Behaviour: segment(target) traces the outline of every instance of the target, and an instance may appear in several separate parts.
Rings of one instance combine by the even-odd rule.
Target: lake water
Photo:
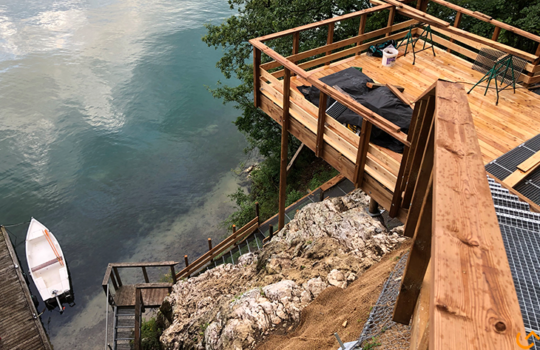
[[[44,223],[58,238],[66,255],[72,277],[76,304],[62,315],[55,311],[46,311],[41,317],[56,349],[103,349],[105,297],[100,284],[108,262],[182,260],[184,254],[195,255],[205,251],[207,238],[221,239],[225,232],[218,225],[233,209],[226,195],[237,187],[238,181],[231,171],[244,159],[245,142],[232,123],[239,112],[213,98],[205,87],[224,79],[215,65],[222,52],[207,47],[200,39],[205,33],[204,23],[219,23],[232,13],[225,1],[145,0],[0,0],[0,224],[7,225],[28,221],[32,216]],[[27,224],[8,228],[19,243],[24,241]],[[24,244],[16,246],[20,257],[24,258]]]

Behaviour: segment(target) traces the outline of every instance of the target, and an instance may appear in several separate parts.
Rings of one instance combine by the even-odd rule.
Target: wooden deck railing
[[[169,267],[171,272],[171,276],[174,284],[176,281],[176,275],[174,266],[179,262],[171,261],[165,261],[163,262],[150,262],[128,263],[109,263],[106,270],[104,278],[102,284],[105,294],[107,294],[107,287],[110,280],[113,285],[114,290],[117,291],[123,284],[120,276],[119,269],[131,268],[141,268],[146,285],[150,283],[147,271],[148,266],[152,268],[159,267]]]
[[[177,279],[188,277],[192,274],[200,270],[204,267],[212,262],[214,258],[225,252],[254,233],[259,227],[259,220],[258,203],[256,207],[257,216],[244,226],[237,230],[233,229],[233,233],[217,245],[214,247],[209,246],[209,251],[202,255],[198,259],[191,263],[186,260],[186,267],[179,272],[176,276]]]
[[[522,338],[522,343],[526,345],[523,321],[492,199],[477,137],[464,88],[458,84],[439,81],[421,97],[425,109],[419,107],[419,113],[425,117],[417,119],[416,136],[412,142],[411,155],[406,162],[410,180],[416,176],[412,190],[411,206],[405,228],[406,234],[413,237],[413,243],[394,312],[394,321],[406,324],[412,323],[411,349],[515,349],[518,333]]]

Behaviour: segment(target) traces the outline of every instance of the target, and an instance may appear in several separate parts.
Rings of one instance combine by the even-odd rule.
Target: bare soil
[[[258,346],[256,350],[293,350],[338,349],[339,345],[333,334],[337,332],[344,342],[354,341],[358,339],[367,320],[372,306],[376,303],[383,286],[400,257],[411,247],[408,241],[367,270],[353,283],[345,289],[330,287],[325,290],[308,306],[302,312],[300,322],[287,328],[279,328],[270,333]],[[345,320],[347,323],[344,328]]]

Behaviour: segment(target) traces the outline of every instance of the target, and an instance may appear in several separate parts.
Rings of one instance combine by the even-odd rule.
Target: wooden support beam
[[[418,298],[425,275],[426,270],[430,260],[431,252],[432,226],[432,177],[430,177],[427,190],[421,201],[423,202],[417,204],[421,212],[418,221],[410,224],[415,227],[413,242],[402,281],[399,294],[394,308],[393,321],[408,325],[415,309]]]
[[[143,273],[143,278],[144,276],[145,283],[149,283],[149,280],[147,272],[146,267],[142,266],[141,268]]]
[[[364,176],[365,166],[371,133],[372,125],[370,122],[363,118],[361,129],[360,139],[358,149],[356,161],[355,165],[355,169],[353,182],[358,189],[362,184]]]
[[[379,209],[379,205],[376,200],[375,200],[372,198],[370,198],[369,207],[369,213],[372,214],[380,214]]]
[[[315,151],[317,157],[321,157],[324,143],[324,138],[325,124],[327,104],[327,95],[320,91],[319,104],[319,110],[317,128],[317,132],[316,153]]]
[[[478,138],[465,91],[461,85],[438,80],[435,116],[435,143],[433,179],[433,229],[431,259],[433,271],[433,282],[430,307],[430,349],[499,349],[516,349],[516,336],[520,332],[522,344],[527,344],[524,340],[525,330],[521,312],[487,179]]]
[[[401,92],[402,92],[406,89],[404,87],[397,85],[393,85],[378,83],[374,83],[369,82],[365,84],[367,85],[366,86],[371,89],[375,89],[379,87],[387,86],[391,86]]]
[[[171,275],[173,282],[174,285],[177,282],[175,269],[174,265],[171,265],[170,267]]]
[[[304,147],[304,143],[302,143],[298,148],[294,155],[287,166],[287,173],[289,172],[298,156]]]
[[[289,110],[290,102],[290,83],[291,71],[285,68],[285,75],[283,83],[283,105],[282,124],[281,147],[280,170],[279,195],[279,208],[278,225],[280,230],[284,227],[285,219],[286,186],[287,171],[286,171],[288,159],[288,143],[290,120]]]
[[[334,31],[335,26],[335,22],[333,22],[328,25],[328,32],[327,41],[327,45],[329,45],[333,43]],[[326,52],[326,56],[327,56],[331,55],[332,51],[331,50]],[[330,63],[331,62],[326,62],[328,63],[324,64],[328,66]]]
[[[116,278],[118,285],[118,287],[121,287],[123,285],[118,271],[117,267],[113,267],[114,274]]]
[[[501,28],[496,26],[493,33],[492,38],[493,41],[498,41],[499,33],[500,35]]]
[[[414,192],[414,188],[416,184],[418,174],[423,157],[423,154],[425,149],[425,145],[428,141],[429,132],[431,128],[435,106],[435,100],[434,96],[428,96],[428,99],[426,103],[426,108],[422,111],[424,112],[421,124],[416,126],[418,133],[414,135],[416,140],[416,147],[412,150],[413,154],[411,156],[410,170],[407,179],[403,196],[403,201],[401,206],[404,208],[409,208],[411,203],[411,198]]]
[[[457,11],[454,23],[454,27],[459,28],[461,22],[462,16],[462,12],[458,11]],[[451,53],[453,51],[449,48],[447,48],[447,52]],[[454,39],[452,38],[450,38],[450,42],[453,43],[454,41]]]
[[[419,205],[425,197],[426,194],[429,189],[429,182],[431,177],[433,166],[434,134],[433,129],[433,122],[429,132],[427,145],[425,145],[420,166],[414,187],[413,195],[411,200],[412,204],[411,204],[405,225],[404,231],[404,235],[408,237],[413,237],[416,229],[417,222],[421,214],[421,206]]]
[[[389,11],[389,15],[387,25],[387,27],[392,27],[393,23],[394,23],[395,17],[396,8],[395,7],[391,7]],[[389,32],[385,34],[385,37],[388,37],[390,34],[390,32]]]
[[[255,107],[260,107],[260,72],[261,56],[261,52],[258,48],[254,46],[253,49],[253,62],[254,60],[253,67],[253,76],[254,80],[253,84],[254,88],[254,103]]]
[[[367,21],[367,14],[363,14],[360,18],[359,30],[358,35],[360,36],[364,34]],[[363,40],[359,40],[356,45],[357,46],[361,45],[363,42]],[[355,57],[356,56],[360,55],[360,52],[355,53]]]
[[[387,84],[386,85],[395,96],[399,99],[405,104],[409,106],[413,107],[413,103],[407,99],[408,98],[404,96],[398,88],[393,85]]]
[[[293,34],[293,42],[292,51],[292,55],[295,55],[299,53],[300,39],[300,32],[296,32],[294,33]]]
[[[430,291],[431,291],[433,275],[431,267],[431,263],[429,263],[426,271],[416,306],[411,324],[410,350],[429,350],[429,322],[430,300]]]

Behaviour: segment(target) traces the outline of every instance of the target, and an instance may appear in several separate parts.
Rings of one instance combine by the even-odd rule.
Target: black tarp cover
[[[408,131],[413,111],[410,106],[405,104],[398,98],[386,87],[381,87],[374,89],[369,89],[366,85],[367,82],[374,82],[369,77],[355,68],[352,67],[320,79],[324,83],[331,86],[338,86],[356,100],[367,108],[398,126],[404,133],[408,133]],[[372,130],[370,142],[376,145],[386,148],[399,153],[403,153],[403,144],[378,128],[374,126]],[[362,117],[348,109],[336,118],[340,122],[355,125],[361,128],[362,122]],[[309,101],[318,106],[320,90],[315,87],[301,86],[299,89]],[[328,108],[336,101],[329,97]]]

